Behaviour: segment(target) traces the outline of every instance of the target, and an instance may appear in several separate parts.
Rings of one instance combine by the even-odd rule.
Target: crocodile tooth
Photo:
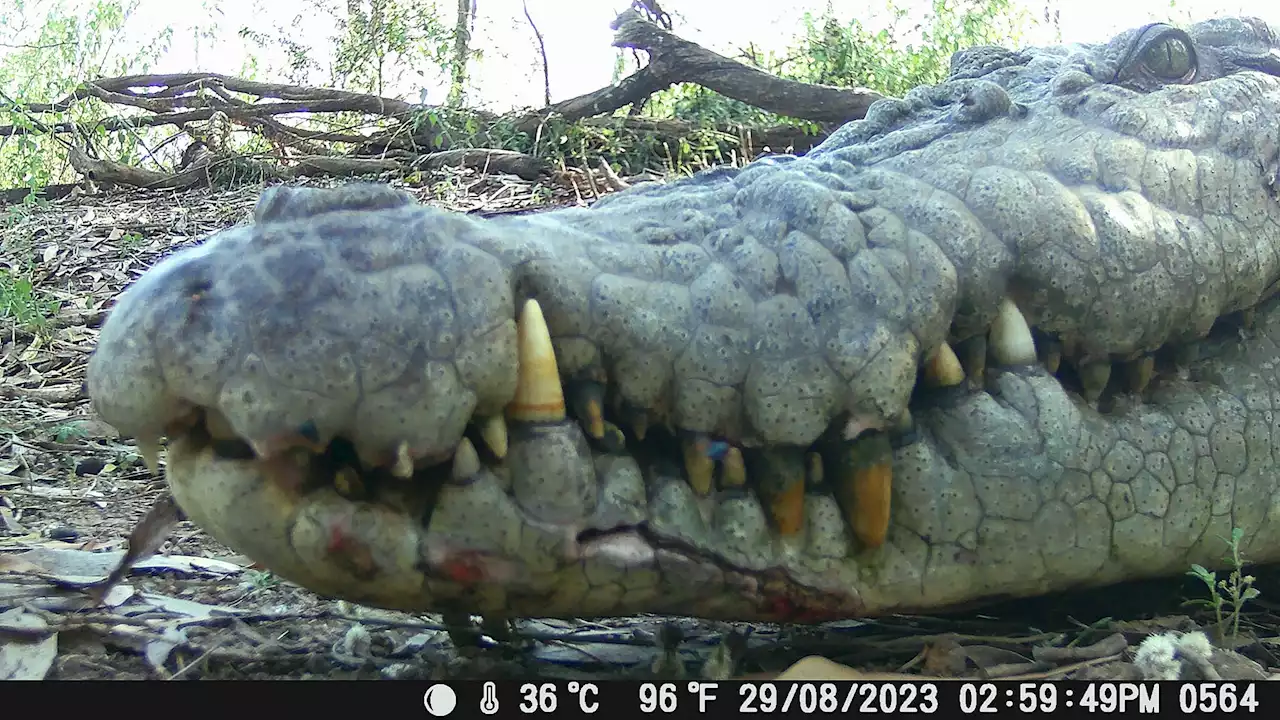
[[[821,454],[817,452],[811,452],[806,457],[806,488],[812,490],[817,490],[823,488],[824,478],[824,469],[823,460]]]
[[[1051,338],[1045,338],[1038,348],[1041,361],[1047,371],[1051,374],[1055,374],[1060,370],[1062,355],[1062,344],[1058,339]]]
[[[152,475],[159,476],[160,474],[159,462],[160,444],[158,438],[138,437],[135,441],[139,454],[148,470]]]
[[[598,440],[599,444],[604,451],[610,454],[618,455],[625,454],[626,450],[626,439],[624,433],[614,424],[610,422],[602,420],[602,433]]]
[[[779,534],[783,536],[792,536],[804,527],[804,502],[807,458],[800,450],[780,449],[760,452],[759,469],[753,469],[753,475],[759,482],[761,494],[767,505],[768,512]]]
[[[408,443],[405,441],[401,441],[396,448],[396,457],[391,469],[391,473],[394,477],[403,479],[412,478],[414,471],[414,464]]]
[[[855,537],[865,548],[878,548],[884,543],[889,526],[892,482],[892,450],[887,433],[869,432],[849,444],[842,455],[840,464],[842,477],[837,485],[838,498]]]
[[[1155,356],[1148,354],[1125,364],[1126,381],[1131,392],[1141,394],[1146,390],[1154,374],[1155,362]]]
[[[746,483],[746,473],[744,460],[740,449],[736,447],[730,447],[726,452],[721,464],[722,473],[721,478],[721,486],[725,489],[742,488]]]
[[[638,441],[642,441],[646,438],[649,421],[647,413],[641,412],[636,412],[632,421],[632,427],[634,435]]]
[[[464,437],[455,450],[452,468],[452,479],[456,482],[465,482],[480,471],[480,463],[478,454],[470,439]]]
[[[543,313],[537,301],[530,299],[523,307],[518,325],[518,353],[519,363],[517,387],[514,398],[507,408],[510,419],[528,422],[556,422],[565,419],[564,395],[553,346]]]
[[[501,415],[494,415],[483,421],[480,425],[480,434],[485,443],[498,459],[506,458],[508,450],[508,431],[505,418]]]
[[[1096,406],[1110,379],[1113,364],[1108,360],[1100,361],[1090,361],[1081,363],[1079,370],[1085,400],[1092,406]]]
[[[925,380],[931,387],[951,387],[964,382],[965,374],[958,358],[948,342],[943,342],[930,355],[925,366]]]
[[[959,356],[971,384],[975,387],[982,388],[985,384],[985,373],[988,350],[988,344],[986,335],[977,335],[966,340],[960,344]]]
[[[1030,329],[1025,318],[1012,299],[1007,297],[1001,300],[998,314],[989,331],[990,348],[993,357],[999,365],[1030,365],[1037,361],[1036,347]]]
[[[1255,327],[1256,319],[1256,307],[1251,307],[1241,311],[1241,323],[1243,328],[1247,330],[1251,330]]]
[[[365,487],[357,470],[350,466],[343,466],[335,472],[333,481],[335,489],[342,497],[353,500],[363,499],[366,495]]]
[[[682,441],[685,467],[690,485],[696,494],[703,497],[707,496],[711,492],[713,480],[715,461],[707,452],[707,443],[701,438],[693,438]]]
[[[601,439],[605,433],[603,409],[604,387],[599,383],[588,381],[577,381],[570,384],[569,394],[573,410],[585,432],[593,439]]]

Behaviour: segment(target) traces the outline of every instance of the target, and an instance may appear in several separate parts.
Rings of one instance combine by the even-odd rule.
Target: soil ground
[[[501,643],[499,631],[452,637],[438,617],[392,613],[325,599],[266,573],[184,521],[154,556],[139,565],[97,605],[87,598],[82,586],[105,576],[118,564],[134,526],[163,492],[164,481],[147,473],[132,443],[95,418],[83,390],[84,368],[106,310],[119,291],[162,256],[202,240],[209,232],[247,220],[261,187],[229,191],[114,191],[0,208],[0,259],[15,278],[32,277],[31,287],[12,282],[0,289],[8,316],[0,326],[0,678],[109,679],[497,678],[517,676],[619,678],[706,672],[709,676],[775,674],[804,656],[819,655],[862,671],[1056,678],[1125,677],[1136,645],[1153,633],[1204,627],[1214,615],[1184,606],[1184,600],[1208,597],[1199,580],[1183,578],[1005,604],[947,617],[893,617],[812,627],[733,626],[676,618],[638,617],[603,622],[522,620]],[[429,187],[411,188],[425,203],[486,215],[587,202],[575,186],[550,187],[450,171]],[[1256,570],[1261,597],[1246,605],[1235,646],[1269,673],[1280,669],[1280,620],[1270,599],[1280,597],[1275,572]],[[716,648],[730,630],[748,637],[732,671],[718,669]],[[684,639],[675,650],[664,651],[656,639],[674,626]],[[1034,647],[1075,647],[1050,661]]]

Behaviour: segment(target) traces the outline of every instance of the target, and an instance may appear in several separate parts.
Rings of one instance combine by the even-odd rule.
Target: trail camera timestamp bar
[[[874,682],[710,682],[696,680],[666,682],[588,681],[558,681],[493,684],[466,683],[458,692],[458,708],[473,713],[477,705],[483,714],[504,717],[605,717],[611,719],[698,717],[725,712],[758,717],[836,717],[852,715],[1015,717],[1092,717],[1125,715],[1204,716],[1268,715],[1280,706],[1280,685],[1263,682],[1065,682],[966,681]]]

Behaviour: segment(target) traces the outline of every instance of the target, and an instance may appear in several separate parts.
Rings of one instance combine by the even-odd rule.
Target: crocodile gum
[[[393,609],[515,617],[592,617],[658,613],[722,619],[808,621],[939,609],[1185,572],[1192,563],[1219,568],[1233,527],[1243,530],[1242,553],[1254,562],[1280,561],[1280,309],[1272,293],[1280,273],[1280,56],[1276,32],[1260,20],[1223,18],[1181,29],[1159,24],[1131,29],[1108,43],[1019,50],[983,47],[956,54],[948,81],[877,103],[804,157],[779,156],[612,194],[592,206],[486,220],[429,208],[386,186],[358,183],[332,190],[274,187],[262,193],[252,223],[225,230],[156,264],[117,299],[87,368],[94,408],[153,459],[160,437],[167,438],[166,475],[178,504],[212,537],[320,594]]]

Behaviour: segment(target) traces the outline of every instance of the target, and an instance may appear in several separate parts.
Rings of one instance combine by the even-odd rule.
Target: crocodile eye
[[[1168,36],[1155,42],[1142,53],[1141,62],[1145,69],[1155,77],[1165,81],[1182,81],[1195,70],[1195,54],[1186,40],[1176,36]]]

